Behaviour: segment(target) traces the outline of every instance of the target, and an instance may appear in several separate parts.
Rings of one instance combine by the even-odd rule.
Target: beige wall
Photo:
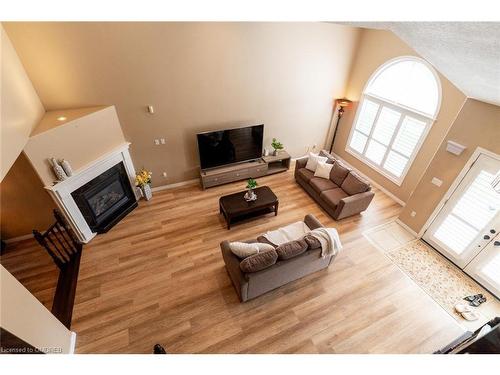
[[[85,110],[78,111],[74,110],[66,111],[49,111],[38,125],[43,128],[45,132],[39,132],[35,129],[36,134],[30,138],[24,150],[35,170],[38,174],[44,185],[51,185],[55,178],[48,159],[52,157],[68,160],[75,171],[81,168],[126,142],[114,106],[104,108],[98,107],[89,112]],[[47,122],[58,122],[55,118],[60,115],[66,116],[71,120],[63,124],[50,127]],[[81,117],[75,116],[75,113],[81,113]]]
[[[326,23],[159,23],[6,23],[5,27],[47,109],[71,108],[98,105],[115,105],[127,140],[132,142],[132,157],[137,168],[146,167],[153,171],[153,182],[156,186],[190,179],[196,177],[198,165],[195,134],[204,131],[247,124],[266,123],[265,142],[268,147],[272,137],[279,138],[294,157],[304,154],[308,145],[323,145],[329,127],[333,99],[344,95],[349,71],[358,36],[357,28]],[[154,138],[166,138],[166,145],[154,146]],[[155,106],[155,115],[148,114],[145,110],[148,103]],[[167,172],[168,178],[161,177],[163,171]]]
[[[24,153],[21,153],[0,185],[0,237],[4,240],[29,234],[35,229],[42,231],[46,229],[54,221],[52,211],[55,207],[55,204],[43,187],[42,183]]]
[[[349,163],[404,202],[408,200],[441,142],[454,120],[465,100],[465,96],[443,76],[439,74],[442,90],[442,102],[437,118],[418,154],[400,187],[345,151],[347,141],[355,115],[358,103],[365,85],[371,76],[379,66],[391,59],[400,56],[419,56],[413,50],[391,32],[378,30],[365,29],[362,33],[359,46],[352,67],[346,94],[347,98],[354,101],[353,105],[347,109],[345,114],[341,121],[337,135],[334,151]]]
[[[1,45],[0,43],[1,73],[0,77],[1,85],[0,91],[1,95],[0,144],[0,181],[3,179],[15,161],[25,145],[32,130],[38,122],[45,112],[44,108],[17,55],[15,50],[10,41],[1,24],[0,23]]]
[[[71,349],[71,332],[50,312],[18,281],[0,264],[0,326],[29,344],[43,351],[53,353],[70,353]]]
[[[500,155],[500,107],[475,100],[468,99],[453,125],[440,146],[435,156],[406,205],[400,216],[400,220],[406,224],[416,232],[419,232],[436,207],[477,147],[481,147]],[[446,140],[451,140],[468,147],[459,157],[446,151]],[[430,183],[433,177],[440,178],[444,182],[440,188]],[[409,215],[413,210],[418,214],[413,218]]]

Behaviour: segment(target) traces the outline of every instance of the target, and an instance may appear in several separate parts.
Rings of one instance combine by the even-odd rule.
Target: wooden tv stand
[[[250,178],[257,178],[281,172],[287,171],[290,166],[291,157],[286,151],[282,151],[276,156],[273,155],[265,156],[258,160],[254,161],[241,163],[233,165],[205,170],[200,170],[200,179],[203,189]]]

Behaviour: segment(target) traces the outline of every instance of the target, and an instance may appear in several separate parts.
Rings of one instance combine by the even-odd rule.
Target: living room
[[[34,22],[2,20],[1,231],[2,351],[92,354],[236,354],[370,354],[499,353],[500,265],[498,254],[500,214],[500,134],[499,57],[500,23],[494,22],[347,22],[357,17],[337,22],[144,22],[123,22],[115,22]]]

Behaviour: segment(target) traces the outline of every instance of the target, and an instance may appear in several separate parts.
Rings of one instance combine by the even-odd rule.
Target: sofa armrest
[[[323,226],[315,216],[311,214],[307,214],[304,219],[304,223],[312,230],[323,227]]]
[[[301,157],[303,158],[296,159],[295,164],[295,173],[300,169],[305,167],[307,163],[308,159],[308,157]]]
[[[327,151],[323,149],[319,152],[319,156],[322,156],[327,157],[328,161],[332,163],[334,163],[336,160],[336,158],[331,154]]]
[[[241,301],[246,301],[248,294],[248,281],[244,274],[240,268],[240,259],[235,255],[234,255],[230,249],[228,241],[224,241],[220,243],[220,245],[222,254],[225,265],[229,275],[236,289]]]
[[[367,209],[372,200],[374,196],[374,192],[370,190],[370,191],[365,192],[346,197],[340,200],[335,211],[335,219],[338,220],[350,216],[357,214]]]

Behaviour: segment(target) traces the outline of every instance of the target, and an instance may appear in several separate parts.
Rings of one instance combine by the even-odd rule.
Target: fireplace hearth
[[[102,233],[106,232],[130,212],[138,206],[134,193],[130,185],[129,179],[123,162],[120,162],[71,193],[71,195],[88,225],[93,232]]]

